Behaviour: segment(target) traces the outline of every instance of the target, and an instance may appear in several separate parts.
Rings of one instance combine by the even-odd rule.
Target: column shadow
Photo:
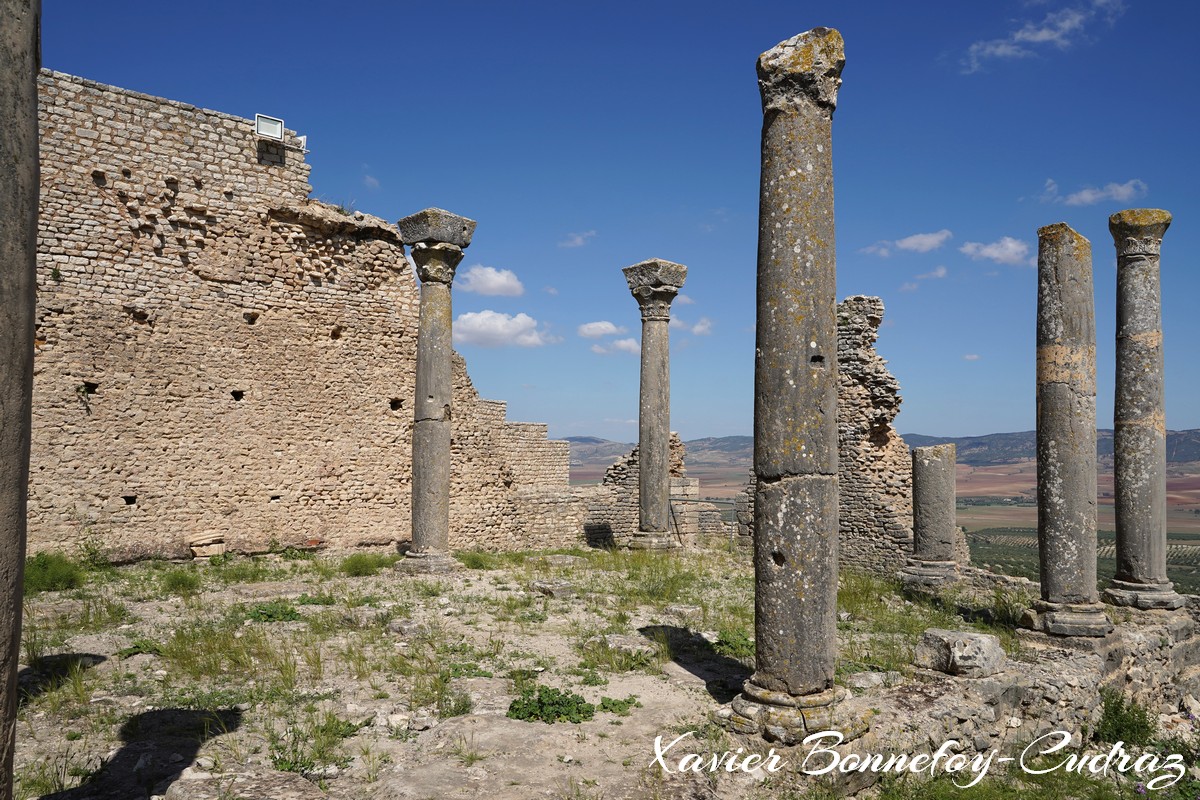
[[[651,625],[640,628],[639,632],[651,639],[665,643],[671,660],[705,682],[705,690],[720,704],[730,703],[741,690],[742,684],[752,675],[752,669],[737,659],[719,653],[708,640],[687,628],[668,625]]]

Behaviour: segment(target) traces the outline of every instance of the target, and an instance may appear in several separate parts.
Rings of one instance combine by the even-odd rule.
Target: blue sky
[[[1064,220],[1092,241],[1095,267],[1100,427],[1111,427],[1116,259],[1106,217],[1126,207],[1164,207],[1176,216],[1162,248],[1168,427],[1200,428],[1200,377],[1192,349],[1200,339],[1200,206],[1195,83],[1200,76],[1200,5],[1166,0],[1016,0],[924,2],[443,2],[273,3],[215,0],[202,4],[43,2],[43,60],[46,67],[238,115],[271,114],[309,138],[314,196],[393,220],[432,205],[470,216],[479,223],[454,293],[457,345],[482,396],[509,401],[509,419],[549,422],[552,434],[636,440],[639,315],[620,268],[654,256],[686,264],[690,272],[672,332],[672,427],[688,438],[751,433],[760,113],[754,66],[759,53],[803,30],[825,24],[843,32],[848,57],[834,127],[839,296],[881,295],[888,310],[877,346],[904,388],[900,430],[939,435],[971,435],[1033,428],[1036,228]]]

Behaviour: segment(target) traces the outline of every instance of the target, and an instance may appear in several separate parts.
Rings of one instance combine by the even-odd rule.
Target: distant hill
[[[903,438],[909,447],[949,443],[956,444],[958,463],[980,466],[1028,461],[1036,459],[1036,436],[1034,430],[972,437],[937,437],[919,434],[904,434]],[[685,442],[688,466],[717,466],[748,469],[752,465],[754,439],[750,436],[730,436],[695,439]],[[634,447],[634,443],[622,443],[591,436],[566,437],[571,444],[571,466],[607,467],[618,457],[627,453]],[[1200,462],[1200,429],[1167,432],[1167,458],[1170,463]],[[1098,454],[1102,462],[1111,461],[1113,450],[1113,431],[1099,430],[1097,436]]]
[[[1036,435],[1034,431],[1001,433],[975,437],[936,437],[918,434],[903,434],[904,441],[911,447],[951,443],[956,445],[958,463],[976,466],[983,466],[1034,460],[1036,456]],[[1167,462],[1200,462],[1200,430],[1193,429],[1181,431],[1167,431]],[[1113,430],[1098,430],[1097,435],[1097,451],[1102,461],[1111,458],[1113,451]]]

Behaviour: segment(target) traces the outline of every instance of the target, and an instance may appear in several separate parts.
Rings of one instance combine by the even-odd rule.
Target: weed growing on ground
[[[25,560],[24,589],[26,597],[47,591],[59,591],[80,588],[86,580],[83,567],[73,560],[60,553],[42,552]]]

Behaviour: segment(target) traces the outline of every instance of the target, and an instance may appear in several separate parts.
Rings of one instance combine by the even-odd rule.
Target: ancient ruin
[[[1095,380],[1095,326],[1090,242],[1061,222],[1039,229],[1037,327],[1037,449],[1038,531],[1041,601],[1035,609],[1040,613],[1035,624],[1052,634],[1102,636],[1113,628],[1099,603],[1096,573],[1096,504],[1097,500]]]
[[[957,527],[955,523],[955,444],[913,448],[912,455],[913,508],[913,555],[902,574],[906,582],[926,586],[935,586],[958,579],[958,566],[955,556]]]
[[[400,566],[425,572],[449,570],[452,565],[449,549],[452,389],[452,312],[451,287],[456,269],[470,243],[476,222],[438,209],[427,209],[398,222],[402,240],[412,246],[412,254],[422,286],[419,311],[412,447],[412,544]]]
[[[40,55],[40,4],[6,0],[0,4],[0,16],[4,21],[0,33],[0,332],[0,452],[0,800],[13,798],[13,769],[18,706],[17,683],[21,652],[24,566],[26,546],[32,386],[34,369],[33,346],[37,241],[37,200],[39,188],[39,156],[36,79]]]
[[[788,743],[833,725],[832,705],[842,694],[833,684],[836,639],[838,534],[837,343],[831,126],[844,59],[842,38],[835,29],[818,28],[784,41],[758,58],[758,75],[764,113],[760,202],[754,423],[756,490],[754,506],[754,531],[756,670],[732,705],[731,727],[742,733],[763,733]]]
[[[642,318],[639,411],[639,442],[640,466],[639,489],[639,529],[630,546],[637,549],[662,549],[674,544],[669,534],[669,468],[670,408],[669,333],[670,306],[686,279],[687,267],[659,259],[650,259],[623,269],[631,292],[638,303]]]
[[[1156,209],[1132,209],[1113,214],[1108,221],[1117,251],[1117,294],[1116,383],[1114,414],[1114,486],[1117,545],[1117,572],[1105,595],[1114,604],[1143,608],[1180,608],[1186,600],[1175,592],[1166,574],[1166,458],[1160,278],[1159,274],[1162,237],[1172,221],[1170,213]]]

